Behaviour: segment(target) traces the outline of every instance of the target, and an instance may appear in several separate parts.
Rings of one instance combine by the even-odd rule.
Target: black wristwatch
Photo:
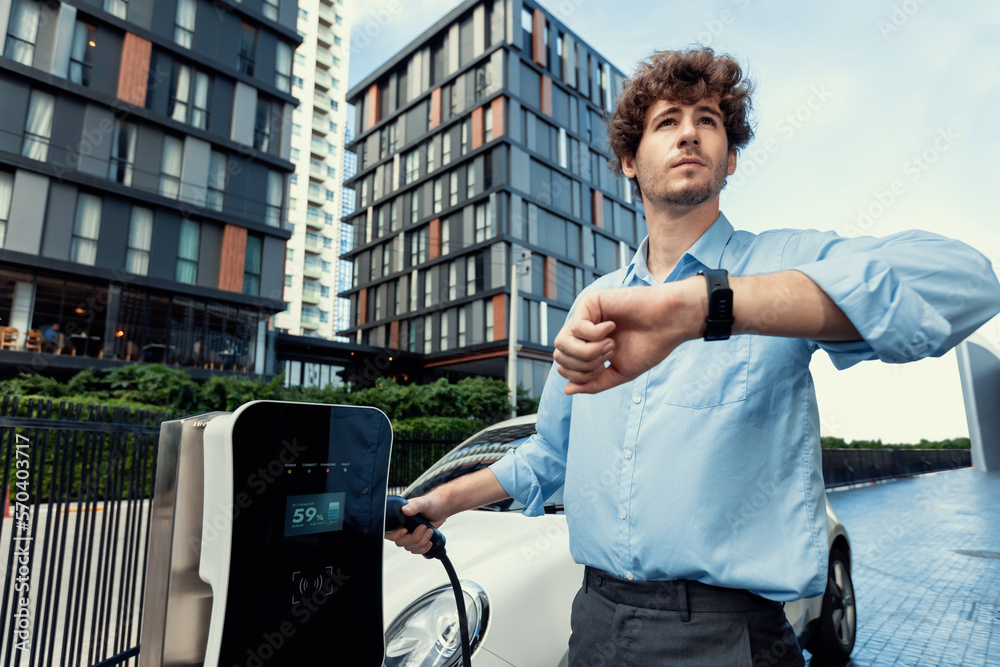
[[[728,272],[723,269],[707,269],[699,272],[699,275],[704,275],[707,281],[708,295],[708,309],[707,324],[704,336],[704,341],[711,341],[726,340],[730,338],[734,321],[732,308],[733,304],[733,294],[728,283]]]

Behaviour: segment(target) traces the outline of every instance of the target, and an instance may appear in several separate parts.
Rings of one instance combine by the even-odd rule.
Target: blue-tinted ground
[[[850,667],[957,665],[1000,667],[1000,474],[963,469],[828,493],[831,504],[850,534],[853,554],[853,581],[857,600],[858,622],[857,640]]]

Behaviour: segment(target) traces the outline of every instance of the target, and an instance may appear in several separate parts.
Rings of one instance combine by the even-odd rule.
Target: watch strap
[[[707,269],[699,271],[699,275],[704,275],[706,279],[708,292],[708,311],[704,341],[711,341],[726,340],[730,338],[734,321],[733,314],[733,295],[728,282],[728,272],[723,269]]]

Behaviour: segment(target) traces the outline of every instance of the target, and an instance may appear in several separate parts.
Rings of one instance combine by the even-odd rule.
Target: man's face
[[[716,99],[706,97],[691,105],[681,104],[661,100],[652,105],[647,112],[644,130],[636,156],[622,159],[623,171],[628,178],[636,177],[644,200],[652,205],[696,206],[718,196],[724,185],[726,176],[734,173],[736,166],[736,151],[729,151],[723,116]]]

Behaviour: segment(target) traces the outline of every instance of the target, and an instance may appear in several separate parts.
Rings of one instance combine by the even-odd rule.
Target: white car
[[[442,526],[448,555],[460,576],[466,597],[470,640],[475,667],[567,666],[571,603],[582,582],[583,566],[574,563],[569,553],[567,523],[562,510],[561,490],[547,501],[545,517],[527,518],[520,515],[521,505],[510,500],[453,516]],[[462,664],[455,597],[441,562],[415,556],[387,543],[384,560],[384,599],[387,667],[441,667]],[[854,647],[856,615],[850,572],[850,546],[846,532],[827,501],[830,554],[830,574],[826,595],[787,603],[784,610],[802,645],[813,653],[845,661]],[[452,479],[487,466],[534,433],[535,415],[504,421],[474,435],[440,459],[403,492],[404,497],[419,496]]]

